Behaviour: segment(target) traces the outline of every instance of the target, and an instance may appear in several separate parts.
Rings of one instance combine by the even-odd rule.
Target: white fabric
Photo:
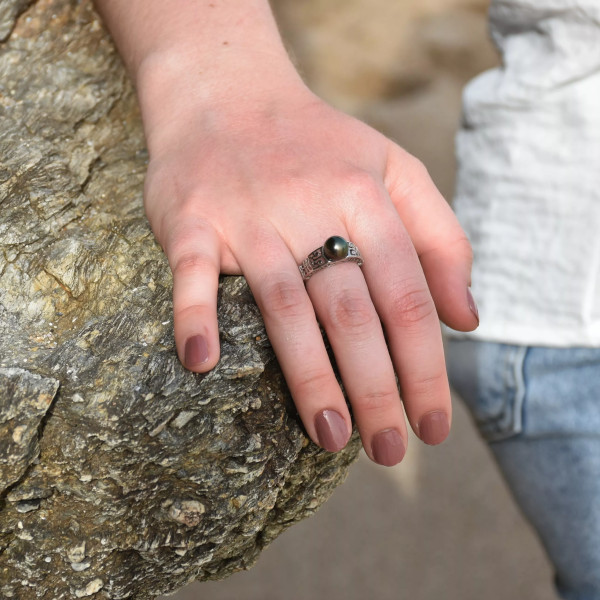
[[[464,94],[463,124],[457,136],[458,180],[454,208],[472,243],[475,255],[472,290],[480,312],[480,328],[468,336],[485,340],[528,345],[571,346],[600,346],[600,0],[492,0],[490,19],[492,36],[503,56],[503,67],[482,74],[468,85]]]

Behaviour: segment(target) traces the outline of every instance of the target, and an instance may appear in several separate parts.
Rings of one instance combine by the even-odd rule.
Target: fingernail
[[[325,410],[316,415],[314,422],[318,440],[321,447],[330,452],[335,452],[340,450],[346,445],[349,438],[348,428],[344,419],[337,411],[331,410]]]
[[[204,337],[199,334],[188,339],[185,346],[185,366],[188,368],[196,367],[208,361],[209,355],[208,346]]]
[[[471,290],[468,286],[467,291],[467,299],[469,308],[476,318],[478,323],[479,323],[479,314],[477,306],[472,294]]]
[[[386,466],[392,466],[398,463],[403,459],[406,450],[406,446],[402,437],[398,431],[394,429],[388,429],[377,433],[373,438],[371,445],[373,457],[377,463]]]
[[[433,411],[424,415],[419,422],[419,436],[424,443],[431,445],[435,445],[441,443],[447,438],[450,428],[447,415],[442,411]]]

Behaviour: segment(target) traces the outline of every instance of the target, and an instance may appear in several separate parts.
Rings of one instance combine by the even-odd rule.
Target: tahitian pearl
[[[326,240],[323,247],[325,257],[330,261],[336,261],[344,259],[348,256],[349,246],[347,241],[343,238],[339,236],[332,236]]]

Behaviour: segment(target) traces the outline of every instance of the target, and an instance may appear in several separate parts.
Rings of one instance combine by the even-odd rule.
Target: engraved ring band
[[[308,256],[299,266],[300,272],[304,281],[308,281],[313,274],[321,270],[342,262],[354,262],[362,267],[363,259],[356,245],[339,236],[332,236],[325,241],[324,245],[311,252]]]

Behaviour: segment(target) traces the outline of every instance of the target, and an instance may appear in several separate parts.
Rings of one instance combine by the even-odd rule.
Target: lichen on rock
[[[356,433],[345,451],[329,455],[310,442],[302,429],[249,288],[242,277],[222,277],[218,302],[222,357],[216,369],[203,376],[184,370],[176,355],[173,336],[171,276],[165,256],[153,236],[143,212],[142,191],[147,157],[134,93],[111,42],[88,0],[39,0],[35,3],[0,0],[0,34],[9,35],[0,48],[0,597],[27,600],[46,598],[145,599],[169,592],[194,579],[215,579],[252,565],[263,548],[288,526],[312,513],[342,480],[361,447]]]

